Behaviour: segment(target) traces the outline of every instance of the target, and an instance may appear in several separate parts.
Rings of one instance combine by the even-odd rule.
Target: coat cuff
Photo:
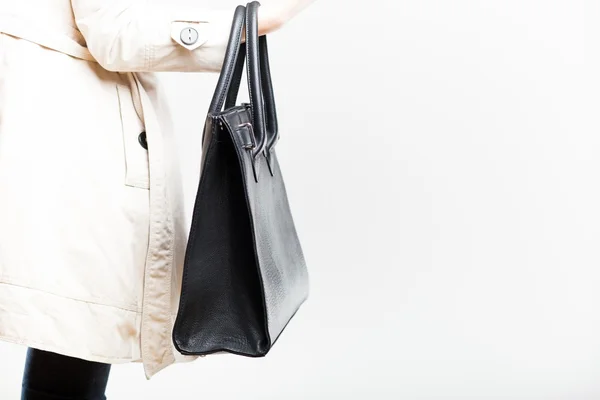
[[[223,61],[233,21],[234,10],[203,10],[180,14],[170,15],[170,40],[176,43],[180,49],[179,53],[183,55],[183,59],[187,58],[188,68],[184,65],[180,65],[174,69],[210,71],[219,71]],[[151,64],[160,63],[159,54],[151,52]]]

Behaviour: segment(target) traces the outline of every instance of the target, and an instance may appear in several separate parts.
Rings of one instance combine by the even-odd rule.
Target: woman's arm
[[[77,26],[85,38],[89,51],[104,69],[115,71],[183,71],[198,72],[219,71],[222,65],[233,17],[233,8],[229,10],[215,10],[196,8],[185,8],[180,6],[165,4],[155,4],[142,0],[71,0]],[[259,12],[259,34],[266,34],[277,30],[299,10],[297,6],[314,0],[279,0],[276,6],[262,6]]]

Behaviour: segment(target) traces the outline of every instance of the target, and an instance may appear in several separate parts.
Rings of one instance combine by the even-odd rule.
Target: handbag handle
[[[279,135],[275,102],[272,82],[269,64],[267,40],[266,34],[259,38],[261,80],[263,84],[263,94],[266,111],[267,135],[267,142],[266,149],[268,154],[279,139]]]
[[[210,107],[210,112],[215,113],[222,111],[224,105],[225,110],[235,106],[241,82],[244,64],[247,66],[248,84],[252,114],[253,128],[256,144],[252,155],[255,157],[266,149],[268,153],[279,138],[276,112],[268,56],[268,52],[266,35],[258,37],[258,8],[261,4],[257,1],[252,1],[245,6],[238,6],[235,11],[230,36],[222,69]],[[241,34],[244,27],[244,21],[246,30],[246,43],[241,43]]]
[[[221,112],[223,108],[223,104],[226,96],[230,91],[233,76],[241,57],[242,67],[245,54],[240,55],[242,36],[246,15],[246,8],[240,5],[236,7],[234,14],[228,42],[222,67],[213,97],[210,104],[209,113],[214,114]],[[239,81],[236,86],[239,87]]]
[[[236,104],[239,90],[241,83],[243,68],[245,64],[246,50],[246,44],[242,43],[240,47],[236,62],[233,73],[230,87],[227,94],[224,107],[227,109],[234,107]]]
[[[265,106],[267,139],[266,149],[268,153],[279,139],[276,110],[268,57],[267,38],[265,35],[259,37],[259,54],[260,60],[259,67],[261,75],[261,81]],[[246,51],[246,44],[242,42],[234,70],[230,88],[225,103],[225,110],[235,106],[237,99],[242,77]]]
[[[263,152],[266,145],[266,123],[261,79],[258,40],[258,8],[261,4],[257,1],[252,1],[246,5],[246,56],[247,76],[253,127],[256,143],[253,153],[254,159]]]

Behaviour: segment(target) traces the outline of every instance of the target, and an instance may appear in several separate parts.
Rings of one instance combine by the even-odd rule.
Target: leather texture
[[[236,9],[224,65],[206,121],[204,130],[202,168],[185,258],[180,301],[172,336],[175,348],[185,355],[204,355],[223,351],[244,356],[259,357],[267,354],[309,294],[309,275],[291,212],[283,179],[274,146],[270,150],[269,162],[265,150],[277,135],[275,107],[266,51],[266,39],[257,35],[257,11],[260,4],[255,1]],[[251,104],[235,105],[245,58]],[[241,34],[245,23],[246,44],[241,44]]]

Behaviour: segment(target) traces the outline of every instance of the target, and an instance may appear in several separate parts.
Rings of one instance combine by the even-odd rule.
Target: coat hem
[[[117,308],[125,311],[141,313],[141,306],[138,307],[124,303],[120,303],[116,302],[111,304],[103,301],[106,300],[97,298],[88,294],[86,299],[80,298],[73,296],[66,296],[59,294],[55,291],[44,288],[35,287],[35,285],[27,283],[20,282],[20,279],[19,279],[0,273],[0,285],[13,285],[22,288],[39,291],[50,295],[85,303],[96,306]]]
[[[140,346],[140,335],[141,313],[112,306],[87,302],[46,292],[38,289],[0,281],[0,341],[26,346],[86,360],[112,364],[116,364],[141,361]]]
[[[12,344],[24,346],[72,357],[83,359],[89,361],[111,364],[122,364],[134,362],[135,363],[141,363],[141,359],[133,359],[125,357],[108,357],[91,353],[84,356],[75,352],[70,349],[46,343],[38,342],[34,340],[12,337],[0,333],[0,341]]]

